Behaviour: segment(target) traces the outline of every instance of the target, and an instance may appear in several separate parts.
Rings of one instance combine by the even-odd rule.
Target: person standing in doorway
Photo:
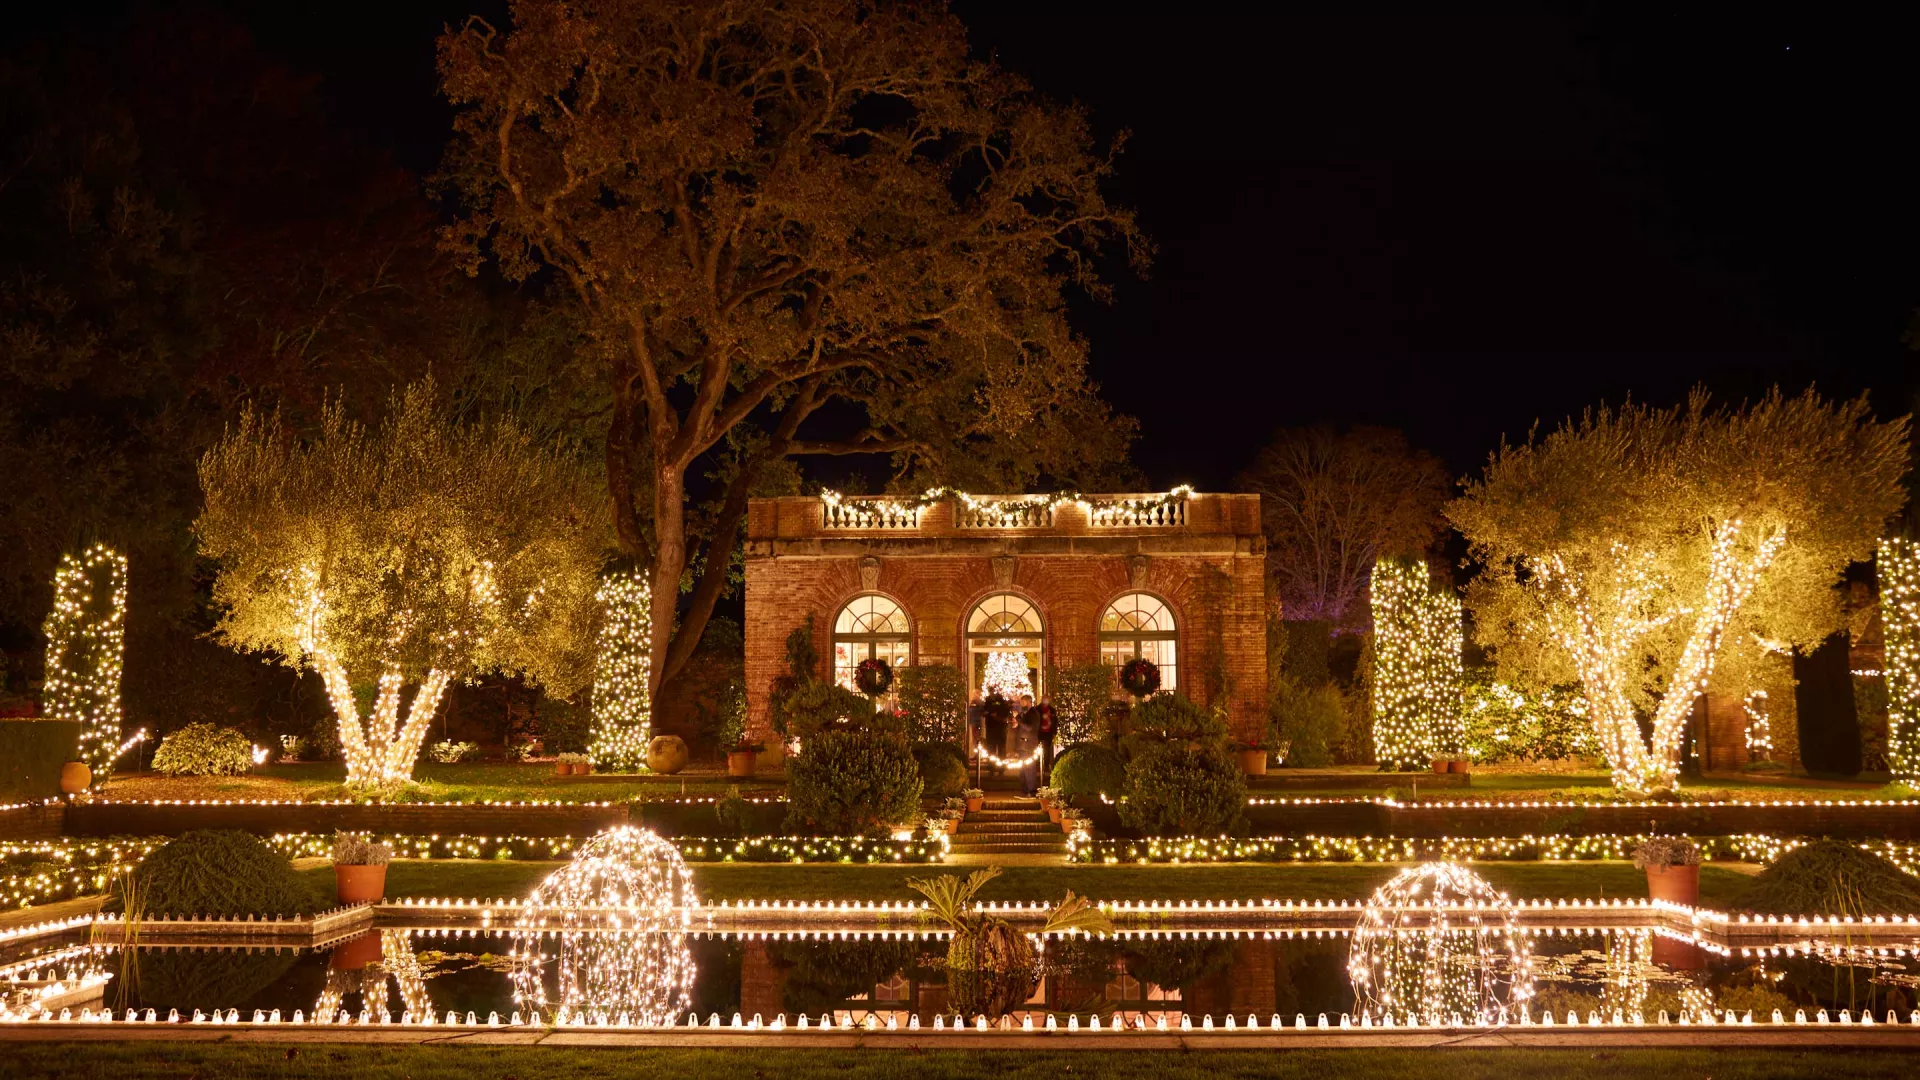
[[[1032,797],[1038,788],[1040,740],[1035,721],[1035,710],[1029,707],[1022,713],[1018,722],[1013,726],[1011,754],[1013,759],[1022,763],[1019,769],[1023,795]]]

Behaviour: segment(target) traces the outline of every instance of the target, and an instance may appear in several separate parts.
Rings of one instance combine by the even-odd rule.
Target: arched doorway
[[[1177,633],[1172,613],[1163,601],[1147,593],[1128,593],[1114,600],[1104,612],[1098,629],[1102,661],[1115,668],[1134,658],[1145,658],[1158,666],[1162,688],[1171,689],[1177,687]]]
[[[970,613],[966,625],[969,689],[984,696],[995,689],[1012,699],[1023,693],[1038,699],[1043,695],[1044,629],[1038,610],[1028,601],[1016,594],[1002,593],[984,598]]]

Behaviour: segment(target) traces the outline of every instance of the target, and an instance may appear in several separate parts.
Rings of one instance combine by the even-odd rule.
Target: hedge
[[[66,762],[77,760],[80,726],[79,721],[44,719],[0,719],[0,804],[49,798],[60,795],[60,770]]]

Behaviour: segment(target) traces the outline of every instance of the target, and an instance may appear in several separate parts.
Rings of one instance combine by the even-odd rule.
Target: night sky
[[[1730,398],[1813,384],[1835,396],[1872,388],[1883,415],[1908,411],[1919,356],[1902,343],[1920,295],[1920,185],[1913,163],[1920,70],[1910,59],[1915,27],[1863,11],[1616,13],[1608,9],[1494,17],[1247,13],[1227,5],[956,4],[978,45],[1052,95],[1085,103],[1099,130],[1132,129],[1119,187],[1161,249],[1148,280],[1124,284],[1113,307],[1087,309],[1080,320],[1108,398],[1144,425],[1137,456],[1155,486],[1226,487],[1276,426],[1318,423],[1394,425],[1464,474],[1499,441],[1604,399],[1674,403],[1697,381]],[[291,68],[316,74],[330,116],[422,173],[435,164],[451,114],[434,93],[433,42],[443,24],[477,11],[499,19],[501,4],[433,3],[223,5]],[[109,26],[122,8],[64,5],[20,32]]]

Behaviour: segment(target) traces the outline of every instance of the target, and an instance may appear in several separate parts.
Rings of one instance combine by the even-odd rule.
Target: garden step
[[[1014,821],[1037,820],[1048,820],[1048,816],[1043,810],[1033,809],[987,809],[966,814],[967,820],[1005,820]]]
[[[1044,812],[1044,808],[1037,799],[1017,798],[987,798],[983,804],[983,809],[993,811],[1002,811],[1015,810]]]
[[[970,844],[956,843],[952,844],[949,850],[951,854],[959,855],[1024,854],[1054,854],[1064,856],[1067,851],[1066,844],[1062,841],[1051,844],[1034,842]]]
[[[957,832],[961,834],[997,833],[1029,833],[1062,832],[1059,826],[1043,819],[1038,821],[977,821],[969,819],[962,821]]]

